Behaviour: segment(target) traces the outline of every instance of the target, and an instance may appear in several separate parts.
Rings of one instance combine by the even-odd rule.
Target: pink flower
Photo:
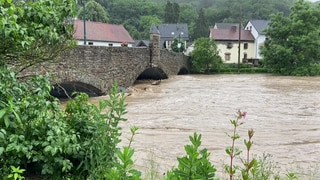
[[[247,112],[243,112],[242,115],[243,118],[246,118]]]

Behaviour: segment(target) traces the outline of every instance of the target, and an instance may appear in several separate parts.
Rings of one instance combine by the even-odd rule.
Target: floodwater
[[[236,112],[239,110],[247,112],[246,122],[237,129],[241,137],[235,145],[243,151],[241,157],[245,157],[245,147],[242,140],[247,139],[247,130],[253,128],[255,132],[253,139],[253,144],[250,155],[260,157],[264,154],[271,154],[272,164],[281,169],[275,170],[284,173],[288,171],[299,173],[301,179],[320,179],[320,77],[294,77],[263,75],[184,75],[182,76],[173,76],[157,85],[152,85],[150,81],[137,81],[131,88],[132,92],[126,98],[128,113],[124,116],[129,120],[121,124],[123,128],[123,137],[122,146],[127,145],[130,134],[130,126],[139,126],[138,134],[134,138],[132,146],[135,150],[134,158],[136,167],[146,175],[151,172],[157,171],[160,177],[167,171],[178,164],[176,158],[185,155],[184,145],[190,144],[189,136],[196,132],[202,135],[202,148],[207,148],[211,153],[210,159],[217,169],[217,176],[223,179],[228,177],[223,171],[223,165],[229,163],[229,159],[225,152],[225,148],[231,145],[231,140],[226,133],[232,133],[231,119],[235,119]],[[103,97],[95,97],[90,100],[96,102]]]

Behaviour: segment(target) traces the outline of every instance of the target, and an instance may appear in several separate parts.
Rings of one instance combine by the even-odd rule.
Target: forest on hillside
[[[127,0],[91,0],[86,2],[86,20],[104,22],[114,24],[120,24],[124,25],[134,39],[148,39],[150,27],[152,23],[156,24],[167,23],[184,23],[188,24],[190,39],[193,40],[202,37],[208,36],[208,32],[210,27],[219,22],[230,22],[237,23],[241,21],[244,25],[251,19],[269,19],[271,14],[274,14],[280,12],[285,16],[290,15],[290,10],[295,0],[211,0]],[[78,1],[78,19],[83,19],[83,1]]]

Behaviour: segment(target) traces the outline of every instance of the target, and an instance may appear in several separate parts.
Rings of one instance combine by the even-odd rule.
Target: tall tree
[[[281,13],[272,16],[271,21],[267,30],[267,35],[269,39],[265,44],[265,46],[262,50],[267,67],[271,68],[276,73],[287,75],[320,75],[320,48],[320,10],[319,6],[312,5],[312,4],[303,0],[299,0],[293,5],[291,14],[287,17],[284,17]]]
[[[195,40],[196,39],[202,37],[208,37],[209,35],[209,28],[206,21],[204,14],[204,9],[201,9],[199,13],[199,15],[196,21],[194,31],[193,37],[190,37]]]
[[[180,8],[179,4],[175,3],[171,3],[170,1],[167,1],[165,8],[164,21],[164,23],[177,23],[179,20]]]
[[[219,52],[216,45],[215,41],[210,38],[206,37],[208,38],[200,38],[196,40],[194,45],[194,49],[191,54],[192,71],[196,72],[205,73],[209,73],[213,70],[217,71],[219,70],[221,65],[222,65],[222,60],[220,56],[219,57]]]
[[[107,23],[108,21],[108,14],[104,8],[103,7],[103,6],[96,2],[92,0],[88,2],[87,2],[85,6],[86,10],[85,14],[86,18],[86,20],[89,20],[97,22],[102,22]],[[81,8],[78,13],[78,17],[83,20],[84,14],[84,10],[85,9]]]
[[[54,0],[56,1],[49,0],[27,1],[26,2],[22,1],[0,0],[0,28],[0,53],[0,59],[4,62],[25,68],[40,62],[51,60],[58,56],[63,51],[75,45],[75,41],[73,39],[73,34],[74,32],[72,22],[72,17],[74,17],[75,5],[73,0]]]

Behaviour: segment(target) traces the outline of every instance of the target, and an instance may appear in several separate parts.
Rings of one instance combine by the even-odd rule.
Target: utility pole
[[[239,30],[238,45],[238,72],[240,75],[240,56],[241,42],[241,35],[242,27],[241,23],[242,9],[240,4],[240,9],[239,24]]]
[[[84,13],[83,17],[84,31],[84,45],[88,44],[86,42],[86,1],[84,0],[82,1],[83,5],[83,9]]]

